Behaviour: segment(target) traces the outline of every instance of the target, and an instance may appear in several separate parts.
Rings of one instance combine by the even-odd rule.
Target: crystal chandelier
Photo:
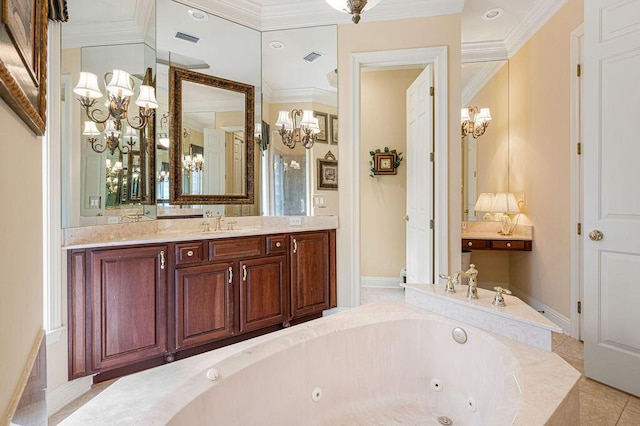
[[[325,0],[329,5],[335,9],[345,13],[348,13],[352,15],[352,20],[356,25],[360,20],[361,14],[365,11],[371,9],[377,5],[382,0]]]
[[[105,74],[104,81],[107,92],[107,99],[105,103],[107,114],[98,108],[93,108],[103,95],[98,85],[97,76],[89,72],[80,72],[79,80],[73,91],[80,96],[79,101],[90,120],[85,122],[83,134],[87,136],[93,150],[99,153],[103,152],[108,148],[113,155],[117,149],[124,153],[129,151],[133,137],[137,138],[136,132],[145,128],[158,105],[156,100],[154,87],[145,84],[141,85],[139,95],[135,103],[139,108],[138,115],[130,119],[129,114],[129,105],[135,89],[135,83],[130,74],[123,70],[116,69]],[[124,138],[129,137],[128,146],[120,147],[120,136],[124,129],[124,122],[129,128],[125,133]],[[97,137],[100,133],[96,124],[104,125],[105,144],[98,143]]]
[[[303,147],[308,149],[312,148],[316,139],[316,135],[321,132],[318,123],[318,119],[313,116],[313,111],[298,109],[293,109],[290,114],[286,111],[279,111],[278,119],[275,124],[278,128],[278,132],[281,136],[284,144],[292,150],[297,143],[301,143]],[[302,117],[298,124],[297,117]]]

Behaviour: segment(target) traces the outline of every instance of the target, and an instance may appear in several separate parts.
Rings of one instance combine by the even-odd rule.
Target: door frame
[[[582,98],[580,79],[577,74],[577,66],[582,63],[581,39],[584,35],[584,24],[580,24],[570,35],[570,68],[571,72],[570,85],[570,148],[571,152],[570,161],[570,192],[571,196],[570,203],[571,231],[572,235],[570,244],[571,250],[570,284],[571,282],[570,336],[580,340],[582,331],[582,315],[578,313],[578,302],[582,301],[583,287],[583,248],[582,235],[578,235],[577,228],[579,224],[583,223],[583,192],[582,158],[577,152],[577,144],[582,142],[581,120]]]
[[[435,104],[434,113],[434,170],[434,219],[435,223],[434,240],[434,276],[447,271],[449,260],[448,182],[448,138],[449,134],[448,99],[448,53],[446,45],[434,47],[355,53],[351,54],[351,75],[350,112],[353,122],[350,138],[352,142],[347,150],[340,149],[339,175],[345,177],[346,184],[342,183],[339,207],[341,226],[338,244],[341,252],[338,264],[338,285],[342,290],[350,289],[349,297],[339,295],[339,306],[358,306],[360,302],[360,172],[363,160],[360,155],[361,145],[360,119],[361,115],[361,68],[374,67],[401,66],[421,64],[432,64],[434,72]]]

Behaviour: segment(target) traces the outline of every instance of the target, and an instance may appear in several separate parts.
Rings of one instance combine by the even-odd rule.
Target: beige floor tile
[[[629,396],[629,399],[627,404],[625,408],[625,411],[631,411],[636,413],[640,415],[640,398],[633,396]],[[640,421],[637,423],[640,424]]]
[[[624,392],[617,390],[582,376],[579,383],[579,388],[582,393],[585,393],[608,403],[624,408],[629,400],[629,395]]]
[[[580,392],[580,423],[584,426],[615,426],[623,411],[623,407],[613,404],[584,392]]]
[[[87,392],[71,402],[55,413],[48,418],[48,426],[56,426],[85,404],[96,396],[117,380],[116,378],[111,380],[92,385],[91,389]]]
[[[583,353],[584,351],[584,344],[578,340],[574,339],[570,337],[568,337],[555,349],[555,353],[568,355],[580,359],[584,359]]]
[[[560,356],[568,363],[578,371],[582,374],[584,374],[584,361],[581,359],[576,358],[571,356],[559,353],[557,354]]]
[[[626,409],[625,409],[622,414],[616,426],[636,426],[640,425],[640,413]]]
[[[566,334],[560,333],[552,332],[552,350],[554,351],[565,341],[568,336]]]

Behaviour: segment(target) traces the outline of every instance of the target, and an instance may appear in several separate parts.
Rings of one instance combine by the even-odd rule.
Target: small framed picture
[[[334,155],[329,151],[325,157],[317,160],[317,190],[338,190],[338,165]]]
[[[314,118],[318,118],[318,125],[320,129],[320,133],[316,134],[316,142],[328,143],[327,132],[327,119],[328,115],[325,113],[314,111]]]
[[[374,174],[379,175],[397,175],[397,170],[395,166],[397,158],[397,153],[378,152],[374,154],[373,162]]]
[[[338,116],[336,115],[331,115],[329,116],[330,122],[330,127],[331,143],[337,145],[338,143]]]

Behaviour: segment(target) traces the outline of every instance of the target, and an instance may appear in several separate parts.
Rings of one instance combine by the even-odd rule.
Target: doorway
[[[360,155],[362,148],[362,136],[360,122],[362,109],[360,101],[361,95],[361,70],[368,67],[407,66],[418,64],[432,64],[434,72],[435,101],[434,122],[435,131],[434,142],[434,242],[434,274],[447,272],[449,263],[448,176],[448,157],[449,149],[447,143],[449,134],[447,76],[447,47],[442,47],[421,48],[360,53],[352,53],[350,74],[351,90],[346,95],[349,99],[350,108],[342,117],[355,123],[351,128],[350,139],[353,143],[341,146],[340,153],[339,173],[341,178],[339,198],[340,228],[338,236],[338,242],[341,252],[338,264],[338,306],[356,306],[360,304],[360,279],[361,239],[360,220],[361,208],[359,195],[361,190],[360,179],[362,168],[368,164],[367,160]],[[459,263],[459,259],[451,259],[452,263]]]

